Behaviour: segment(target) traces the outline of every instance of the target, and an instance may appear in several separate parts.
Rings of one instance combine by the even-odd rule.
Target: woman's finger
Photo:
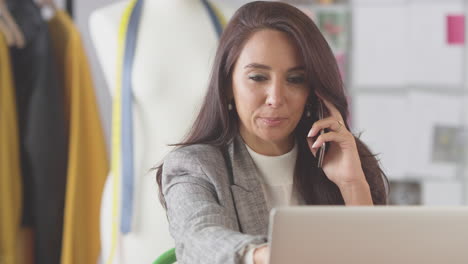
[[[340,143],[345,142],[349,139],[348,138],[346,135],[335,132],[328,132],[319,136],[313,143],[310,147],[311,149],[316,150],[321,147],[321,146],[327,142],[333,142]]]
[[[336,118],[334,117],[329,117],[324,119],[316,121],[313,125],[308,134],[307,137],[314,137],[323,129],[328,129],[332,131],[340,133],[346,130],[346,128],[342,121],[334,119]]]
[[[325,105],[329,111],[332,117],[334,117],[339,120],[342,121],[343,119],[340,112],[339,111],[332,103],[321,96],[317,93],[316,94],[320,100],[322,100]]]
[[[314,157],[316,157],[317,151],[320,149],[318,148],[312,148],[312,146],[315,141],[311,138],[307,138],[308,145],[310,150]]]

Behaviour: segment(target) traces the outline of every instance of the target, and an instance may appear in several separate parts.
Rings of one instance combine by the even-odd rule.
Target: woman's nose
[[[277,80],[273,81],[272,81],[271,85],[268,89],[266,103],[269,106],[276,108],[280,107],[284,102],[285,100],[284,95],[285,97],[284,85],[281,81]]]

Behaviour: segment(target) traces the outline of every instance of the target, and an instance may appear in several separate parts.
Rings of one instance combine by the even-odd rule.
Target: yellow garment
[[[16,264],[19,260],[16,250],[19,242],[22,201],[22,185],[19,151],[19,139],[17,119],[16,98],[12,77],[9,52],[6,40],[2,34],[0,34],[0,263],[11,264]]]
[[[56,58],[59,72],[63,82],[64,91],[65,112],[68,123],[69,139],[69,154],[67,178],[61,263],[66,264],[97,263],[100,252],[100,236],[99,228],[101,197],[105,181],[109,168],[103,131],[101,124],[90,70],[79,32],[67,14],[62,11],[57,11],[54,17],[49,23],[49,28]]]

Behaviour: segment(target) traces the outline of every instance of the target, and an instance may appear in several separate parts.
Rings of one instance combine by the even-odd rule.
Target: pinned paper
[[[449,31],[453,31],[455,36],[460,34],[454,33],[460,29],[455,29],[459,22],[451,21],[452,26],[449,26],[448,15],[460,15],[464,14],[464,8],[463,1],[431,1],[430,4],[426,1],[408,1],[410,7],[409,20],[409,40],[406,42],[409,47],[410,52],[407,62],[407,73],[409,85],[438,87],[442,90],[455,89],[463,85],[464,79],[464,71],[463,67],[464,57],[464,45],[458,44],[449,44]]]
[[[463,116],[463,99],[456,95],[445,95],[438,93],[421,92],[415,91],[409,93],[409,104],[408,115],[411,126],[406,128],[407,137],[411,138],[411,148],[409,149],[410,165],[408,168],[408,174],[414,177],[429,177],[433,179],[454,179],[457,175],[460,163],[455,162],[461,160],[463,146],[457,146],[461,144],[460,139]]]
[[[353,8],[351,37],[353,45],[353,57],[350,61],[353,69],[350,73],[353,75],[351,79],[355,87],[372,87],[376,90],[382,87],[389,87],[402,88],[408,84],[407,75],[409,71],[407,62],[410,55],[408,36],[410,27],[408,25],[408,10],[407,5],[386,5],[382,6],[364,5]]]
[[[455,45],[464,44],[465,40],[465,16],[463,15],[448,15],[447,18],[447,40],[448,44],[453,45]]]
[[[432,160],[433,163],[451,163],[462,162],[463,156],[463,135],[461,127],[441,125],[434,125],[433,137]]]
[[[408,174],[408,167],[412,167],[413,158],[410,156],[413,145],[412,131],[417,131],[413,127],[413,120],[409,119],[408,110],[408,100],[406,95],[376,94],[359,94],[353,98],[353,134],[361,134],[361,139],[370,149],[373,154],[377,154],[377,159],[381,161],[381,166],[390,180],[404,179]]]
[[[425,181],[422,185],[422,204],[428,206],[460,206],[464,204],[463,200],[463,186],[462,182],[454,180],[450,180],[448,181]]]

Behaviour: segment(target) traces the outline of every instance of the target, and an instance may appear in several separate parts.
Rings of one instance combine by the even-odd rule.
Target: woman
[[[219,44],[206,97],[199,114],[186,139],[166,157],[163,165],[158,167],[157,179],[160,190],[160,197],[167,211],[171,234],[175,238],[177,258],[180,263],[266,263],[268,252],[266,242],[269,209],[276,206],[305,204],[310,205],[362,205],[387,204],[386,179],[375,158],[364,144],[349,132],[347,122],[347,104],[342,82],[332,51],[314,23],[306,15],[296,8],[284,3],[266,2],[252,2],[241,7],[235,14],[224,31]],[[317,163],[317,151],[324,142],[329,146],[320,169]],[[328,112],[325,118],[319,120],[318,115],[321,101]],[[321,134],[323,128],[327,133]]]

